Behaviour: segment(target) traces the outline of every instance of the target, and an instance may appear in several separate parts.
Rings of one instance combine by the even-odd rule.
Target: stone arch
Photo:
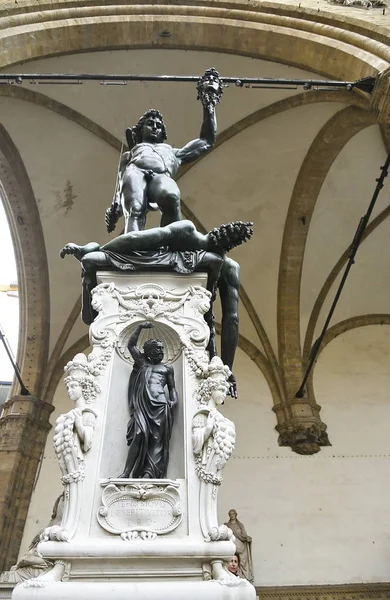
[[[337,277],[346,265],[349,257],[349,248],[347,248],[336,263],[326,279],[318,295],[313,307],[308,324],[305,337],[303,349],[303,362],[308,363],[310,352],[317,321],[325,301],[330,290]],[[378,226],[382,224],[384,220],[390,216],[390,207],[388,207],[375,217],[367,227],[362,238],[362,243],[376,230]]]
[[[21,156],[6,129],[0,124],[0,193],[10,227],[16,257],[20,295],[20,331],[17,355],[17,361],[21,370],[23,382],[30,392],[40,398],[48,354],[49,332],[49,310],[50,306],[48,272],[45,244],[37,205],[30,181]]]
[[[375,118],[369,112],[356,107],[347,107],[334,115],[323,127],[317,135],[306,155],[295,184],[285,224],[279,270],[278,301],[278,330],[280,365],[288,383],[288,396],[293,397],[300,386],[302,375],[301,345],[299,328],[300,316],[300,290],[304,253],[311,219],[319,193],[330,167],[344,146],[356,133],[375,122]]]
[[[84,6],[72,2],[40,4],[37,11],[34,2],[27,2],[24,8],[6,9],[0,15],[2,30],[0,37],[2,49],[0,68],[20,62],[60,54],[91,51],[103,49],[143,48],[147,47],[215,50],[272,60],[300,67],[338,79],[357,79],[386,69],[389,63],[390,55],[384,32],[362,22],[338,18],[329,11],[320,13],[308,10],[289,9],[272,2],[264,8],[241,3],[221,7],[220,3],[203,1],[192,5],[171,4],[154,6],[147,3],[130,4],[120,3],[102,5],[97,0]],[[168,31],[170,35],[161,36],[161,31]]]
[[[374,325],[384,326],[385,325],[390,326],[390,314],[384,313],[382,314],[375,313],[371,314],[357,315],[339,322],[328,329],[323,340],[318,353],[316,362],[308,380],[307,384],[309,395],[314,396],[314,385],[313,383],[315,370],[315,366],[321,353],[332,340],[346,332],[357,328]]]

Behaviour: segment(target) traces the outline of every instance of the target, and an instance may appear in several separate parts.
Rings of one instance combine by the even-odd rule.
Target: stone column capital
[[[390,128],[390,66],[386,69],[378,74],[375,86],[371,98],[370,109],[375,115],[378,121],[378,123],[386,129]]]
[[[279,438],[278,442],[280,446],[290,446],[293,451],[299,454],[306,454],[310,455],[319,452],[322,446],[327,446],[331,445],[326,430],[326,425],[322,421],[319,415],[321,408],[310,394],[302,398],[293,397],[288,399],[284,407],[281,404],[273,408],[278,418],[278,425],[275,427],[279,434]]]
[[[3,408],[2,419],[10,415],[29,415],[34,418],[38,417],[48,417],[55,407],[50,403],[44,401],[33,395],[14,395],[5,402],[2,408]]]
[[[54,408],[52,404],[45,402],[34,396],[15,395],[8,400],[3,406],[3,410],[0,420],[0,451],[9,451],[16,450],[23,453],[25,444],[21,445],[21,441],[26,438],[24,431],[27,426],[30,431],[41,432],[47,434],[51,427],[49,421],[50,415]],[[27,435],[29,442],[32,442],[30,435]]]

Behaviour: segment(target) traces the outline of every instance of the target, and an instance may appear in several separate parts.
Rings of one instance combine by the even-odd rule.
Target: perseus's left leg
[[[100,269],[108,268],[110,265],[104,253],[100,251],[93,251],[86,254],[81,258],[82,272],[82,318],[84,323],[90,325],[96,317],[98,313],[92,305],[92,290],[97,286],[96,272]]]
[[[148,186],[148,190],[149,202],[157,203],[162,213],[161,218],[160,226],[163,227],[177,221],[182,220],[180,201],[180,191],[175,181],[167,175],[154,175]]]

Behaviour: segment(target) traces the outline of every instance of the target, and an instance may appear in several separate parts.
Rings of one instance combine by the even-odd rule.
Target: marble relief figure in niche
[[[145,478],[158,479],[166,477],[169,459],[169,447],[178,395],[175,386],[174,372],[172,366],[161,363],[164,357],[164,347],[160,340],[150,339],[145,342],[142,353],[137,347],[138,338],[142,329],[148,329],[153,327],[152,323],[145,322],[138,325],[130,338],[128,348],[131,355],[134,360],[134,365],[130,377],[128,392],[128,399],[130,414],[126,437],[129,448],[124,470],[119,478]],[[167,388],[168,396],[166,396],[165,387]]]
[[[203,106],[203,118],[199,138],[191,141],[181,148],[174,148],[166,143],[167,135],[162,115],[158,110],[150,109],[140,118],[136,126],[126,129],[126,137],[129,150],[123,153],[120,162],[117,179],[117,184],[113,202],[106,212],[106,225],[109,232],[113,231],[120,216],[125,216],[125,232],[143,230],[145,226],[147,211],[152,210],[161,210],[161,226],[181,220],[180,191],[174,179],[181,165],[196,160],[213,148],[216,140],[217,126],[215,112],[215,106],[220,100],[223,90],[223,85],[216,70],[212,68],[207,70],[197,84],[198,96]]]

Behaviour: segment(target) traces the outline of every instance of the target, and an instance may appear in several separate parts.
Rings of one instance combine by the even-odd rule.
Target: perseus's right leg
[[[147,182],[144,171],[132,164],[130,164],[126,169],[123,175],[122,182],[122,203],[123,213],[125,220],[125,233],[133,231],[139,231],[145,228],[147,208]]]

